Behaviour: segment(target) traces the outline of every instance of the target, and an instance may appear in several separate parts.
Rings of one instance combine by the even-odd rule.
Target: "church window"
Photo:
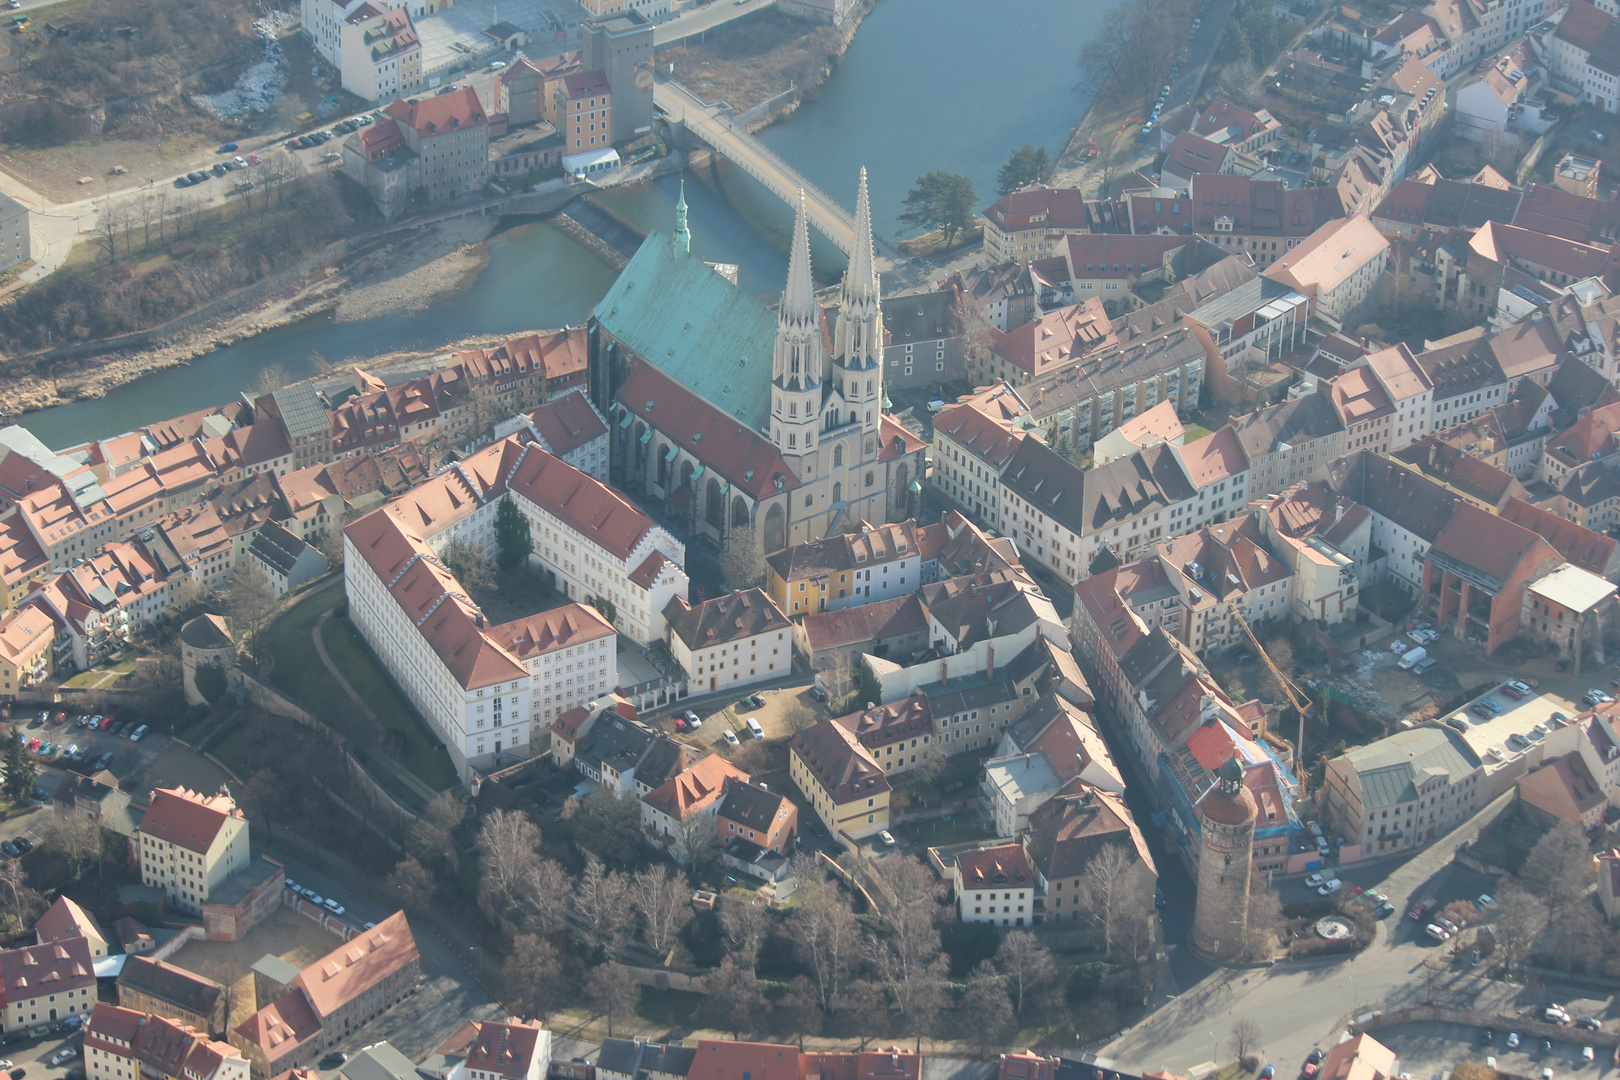
[[[865,475],[865,486],[869,488],[873,486],[874,482],[874,475],[872,471],[867,471]]]
[[[789,403],[789,416],[797,416],[797,410],[796,403]]]
[[[842,467],[844,463],[843,458],[843,446],[839,445],[835,447],[833,459],[833,465],[835,468]]]
[[[788,439],[788,446],[791,448],[796,448],[796,435],[789,434]]]
[[[813,506],[813,495],[807,494],[805,497],[805,505],[807,508]]]
[[[851,410],[849,420],[851,424],[858,422],[858,415],[855,410]]]
[[[832,491],[832,501],[835,505],[842,501],[842,486],[840,482],[835,482]]]
[[[873,380],[868,379],[866,386],[866,394],[870,397],[874,391],[874,385]]]

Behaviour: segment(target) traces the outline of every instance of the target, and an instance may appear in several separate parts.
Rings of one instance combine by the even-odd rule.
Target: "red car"
[[[30,752],[36,751],[41,744],[41,740],[37,737],[31,737],[28,741],[26,749]]]
[[[674,722],[674,727],[678,732],[682,732],[686,731],[688,726],[686,720],[682,717],[677,717]]]
[[[1415,903],[1409,912],[1409,917],[1414,920],[1419,920],[1423,918],[1438,905],[1438,901],[1432,897],[1427,897]]]
[[[111,715],[103,717],[100,727],[101,730],[109,730],[115,724],[115,717]]]
[[[55,714],[54,721],[59,724],[64,723],[68,717],[65,711],[60,711]]]

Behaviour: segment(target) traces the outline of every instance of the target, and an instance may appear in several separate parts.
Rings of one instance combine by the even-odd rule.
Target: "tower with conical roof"
[[[880,281],[876,266],[866,171],[863,166],[859,177],[852,252],[842,283],[840,303],[833,334],[832,376],[835,388],[842,396],[840,422],[861,423],[864,432],[877,433],[883,398],[883,324]]]
[[[1215,958],[1230,958],[1240,954],[1246,945],[1253,839],[1257,811],[1254,798],[1244,785],[1244,769],[1234,756],[1219,768],[1217,783],[1197,802],[1196,811],[1200,829],[1196,908],[1191,942],[1196,951]]]
[[[811,274],[807,215],[804,196],[801,190],[796,214],[787,280],[778,314],[778,327],[774,353],[771,398],[770,438],[784,454],[792,458],[813,451],[820,423],[823,378],[828,362],[820,331],[820,315]]]
[[[680,183],[680,189],[675,218],[675,230],[673,238],[674,253],[678,256],[684,256],[689,255],[691,237],[688,225],[688,209],[684,196],[684,178]]]

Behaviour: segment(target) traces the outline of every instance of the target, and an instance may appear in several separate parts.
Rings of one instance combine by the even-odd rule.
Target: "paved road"
[[[654,45],[658,48],[716,28],[734,19],[766,7],[774,6],[776,0],[714,0],[710,4],[703,6],[688,5],[685,13],[656,27],[654,31]]]
[[[349,1053],[385,1039],[415,1061],[423,1058],[468,1019],[499,1019],[500,1008],[468,971],[486,959],[476,954],[455,956],[430,934],[417,927],[414,934],[421,956],[423,982],[418,992],[384,1015],[359,1029],[339,1049]],[[255,849],[284,864],[288,877],[345,906],[345,920],[358,927],[381,920],[396,910],[343,885],[298,858],[291,857],[269,846]],[[322,1075],[334,1078],[336,1070]]]
[[[804,195],[809,223],[848,255],[853,249],[854,222],[852,214],[738,125],[717,106],[708,104],[681,85],[665,78],[654,84],[655,106],[673,120],[684,123],[688,130],[793,206],[800,192]]]
[[[1333,1044],[1350,1016],[1375,1004],[1385,1006],[1419,1000],[1426,994],[1468,1002],[1479,996],[1482,981],[1443,963],[1443,954],[1403,914],[1412,899],[1431,893],[1444,900],[1476,896],[1481,880],[1451,862],[1454,851],[1500,811],[1500,801],[1430,848],[1402,861],[1387,861],[1343,872],[1348,882],[1381,889],[1404,910],[1382,923],[1378,939],[1365,952],[1345,960],[1279,964],[1270,968],[1241,970],[1223,969],[1195,980],[1196,964],[1167,932],[1178,996],[1097,1053],[1117,1060],[1121,1066],[1186,1073],[1191,1066],[1228,1058],[1232,1023],[1250,1017],[1260,1025],[1263,1054],[1269,1061],[1300,1062],[1313,1046]],[[1513,984],[1486,984],[1512,996],[1519,991]],[[1167,891],[1174,911],[1183,886]]]

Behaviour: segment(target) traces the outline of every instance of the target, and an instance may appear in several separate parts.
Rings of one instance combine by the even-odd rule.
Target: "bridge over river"
[[[809,223],[847,255],[853,250],[854,216],[733,120],[729,105],[706,103],[678,83],[664,77],[654,85],[654,104],[673,125],[684,127],[686,132],[738,166],[792,207],[796,207],[800,190],[804,193]],[[876,244],[880,270],[904,261],[880,240]]]

